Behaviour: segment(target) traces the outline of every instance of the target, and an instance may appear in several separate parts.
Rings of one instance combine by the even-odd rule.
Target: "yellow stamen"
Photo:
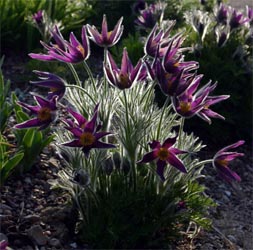
[[[85,133],[81,134],[80,139],[80,143],[84,146],[88,146],[92,145],[95,141],[96,139],[94,135],[92,133],[88,132],[83,132]]]
[[[180,109],[182,113],[186,113],[190,111],[191,109],[191,103],[189,102],[185,102],[181,101],[179,105],[180,105]]]
[[[110,38],[112,31],[109,31],[107,34],[107,38],[110,39]]]
[[[120,73],[119,76],[120,87],[123,88],[128,88],[129,86],[129,77],[127,73],[126,74]]]
[[[223,166],[227,166],[228,165],[228,161],[224,159],[222,160],[216,160],[216,163],[219,165]]]
[[[60,89],[53,87],[49,89],[51,90],[49,91],[53,92],[53,93],[58,91]]]
[[[83,57],[85,57],[85,51],[83,47],[82,45],[81,47],[80,43],[76,48],[80,51]]]
[[[51,112],[50,108],[45,107],[41,108],[38,112],[38,119],[41,121],[46,121],[51,119]]]
[[[165,148],[161,147],[158,151],[157,155],[160,160],[164,161],[168,158],[169,154],[169,152],[167,148]]]
[[[174,67],[178,67],[179,66],[179,62],[177,62],[173,64]]]

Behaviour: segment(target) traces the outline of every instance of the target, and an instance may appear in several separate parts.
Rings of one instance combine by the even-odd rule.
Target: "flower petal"
[[[174,153],[170,151],[170,153],[167,159],[168,163],[171,164],[171,165],[179,170],[184,173],[187,173],[187,171],[182,161],[173,154]]]

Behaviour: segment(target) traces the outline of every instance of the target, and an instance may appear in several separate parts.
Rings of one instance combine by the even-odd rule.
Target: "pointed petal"
[[[108,39],[108,29],[106,16],[104,13],[103,17],[102,26],[101,36],[102,34],[102,39],[103,41],[107,41]]]
[[[160,148],[161,146],[160,142],[155,140],[153,140],[150,144],[149,142],[149,147],[150,145],[151,149]]]
[[[45,124],[41,122],[38,118],[34,118],[34,119],[29,120],[19,124],[15,125],[14,128],[18,128],[20,129],[24,128],[37,127],[42,125]]]
[[[165,181],[164,173],[164,169],[166,165],[166,162],[164,161],[158,160],[157,163],[157,173],[160,177],[162,181]]]
[[[116,146],[112,144],[102,142],[98,141],[96,141],[93,146],[93,148],[115,148]]]
[[[152,161],[156,159],[156,156],[154,151],[152,151],[144,155],[142,159],[139,161],[137,162],[140,163],[147,163]]]
[[[175,137],[171,138],[167,138],[162,145],[162,147],[170,148],[173,144],[174,145],[177,139],[177,134]]]
[[[75,139],[77,140],[73,140],[69,142],[63,143],[60,145],[71,147],[82,147],[82,146],[79,139]]]
[[[174,153],[170,151],[170,153],[167,160],[170,165],[171,163],[171,165],[179,170],[184,173],[187,173],[187,171],[182,161],[173,154]]]

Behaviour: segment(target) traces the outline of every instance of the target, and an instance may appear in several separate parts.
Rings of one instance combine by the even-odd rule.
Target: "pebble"
[[[231,196],[231,192],[227,190],[224,191],[227,196],[230,197]]]
[[[77,248],[77,244],[74,242],[68,245],[71,246],[73,248]]]
[[[5,234],[1,233],[0,234],[0,242],[3,241],[4,241],[8,242],[8,238]]]
[[[49,245],[55,247],[60,247],[61,245],[61,244],[60,240],[59,240],[55,238],[51,238],[49,241]]]
[[[37,245],[42,246],[47,244],[47,238],[44,234],[42,229],[39,225],[35,225],[31,227],[27,232],[28,235],[32,241],[34,241]]]
[[[232,235],[228,235],[227,237],[231,242],[236,243],[237,243],[237,239]]]

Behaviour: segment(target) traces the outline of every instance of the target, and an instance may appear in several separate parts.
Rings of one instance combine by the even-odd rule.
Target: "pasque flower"
[[[38,105],[36,106],[32,106],[22,102],[17,102],[17,105],[18,104],[31,112],[31,114],[33,114],[37,117],[19,124],[15,125],[15,128],[20,128],[18,129],[34,127],[39,127],[40,130],[44,129],[49,126],[52,122],[56,120],[57,116],[57,102],[58,96],[53,96],[52,99],[48,100],[36,95],[34,95],[34,99],[35,99]]]
[[[41,43],[48,52],[48,54],[41,54],[30,53],[29,55],[31,58],[40,60],[45,61],[49,61],[56,60],[68,63],[79,63],[89,58],[90,53],[89,42],[86,32],[86,26],[82,26],[82,32],[81,36],[82,40],[82,43],[79,42],[73,32],[72,31],[69,37],[69,42],[66,41],[62,36],[58,28],[56,26],[55,31],[52,31],[52,35],[56,43],[57,44],[51,44],[51,46],[46,44],[42,41]]]
[[[162,145],[159,141],[154,140],[153,142],[149,143],[150,148],[151,147],[152,151],[144,155],[142,159],[138,162],[136,163],[147,163],[156,160],[157,169],[157,173],[164,182],[165,179],[164,174],[164,170],[166,165],[169,164],[181,171],[181,172],[186,173],[187,171],[183,163],[177,156],[177,154],[182,154],[187,152],[179,149],[172,147],[176,142],[177,136],[175,137],[166,139]]]
[[[119,88],[120,89],[126,89],[131,87],[136,81],[140,80],[144,79],[143,78],[146,74],[146,72],[142,70],[143,64],[141,60],[140,59],[135,67],[134,68],[128,56],[128,54],[126,48],[124,48],[123,53],[121,65],[121,68],[119,69],[116,64],[111,55],[108,51],[106,57],[107,64],[104,64],[104,72],[107,79],[110,83],[111,84]]]
[[[151,57],[155,57],[157,56],[162,57],[165,53],[171,38],[169,37],[172,29],[175,24],[175,21],[172,21],[169,26],[167,30],[164,32],[162,29],[158,30],[158,25],[156,24],[153,28],[148,37],[145,44],[144,49],[145,54],[151,56]]]
[[[42,24],[43,20],[43,10],[39,10],[39,11],[33,14],[32,17],[35,23],[39,26]]]
[[[233,149],[239,147],[239,146],[244,144],[244,142],[245,141],[241,140],[220,150],[216,153],[213,159],[213,164],[214,168],[218,171],[219,175],[224,179],[229,182],[234,181],[240,181],[241,179],[239,175],[233,171],[228,167],[229,162],[235,159],[236,158],[244,155],[243,153],[231,152],[228,150]]]
[[[178,67],[178,71],[173,74],[168,72],[163,68],[162,64],[158,59],[155,64],[155,70],[158,83],[162,91],[165,95],[173,96],[177,96],[183,93],[191,83],[192,77],[194,77],[194,74],[187,72],[194,68],[195,70],[195,65],[197,68],[197,65],[193,64],[194,65],[189,64],[187,69],[187,67],[183,68],[182,66],[180,70]]]
[[[108,32],[108,28],[106,16],[105,14],[103,17],[102,25],[102,29],[100,34],[95,26],[90,26],[88,23],[87,27],[90,37],[91,40],[98,45],[102,47],[110,47],[116,44],[119,40],[122,34],[123,30],[123,24],[122,26],[123,17],[120,18],[113,30]]]
[[[234,9],[233,10],[233,11],[230,18],[229,23],[230,29],[232,30],[237,28],[241,26],[245,23],[249,21],[249,18],[244,17],[243,14]]]
[[[66,89],[65,85],[65,81],[63,79],[56,75],[48,72],[36,71],[32,71],[34,72],[38,75],[39,79],[42,79],[39,81],[31,81],[32,84],[43,87],[50,88],[50,92],[48,94],[47,99],[50,99],[54,96],[58,96],[58,100],[59,100],[64,96]]]
[[[74,135],[75,139],[69,142],[63,143],[62,145],[70,147],[80,147],[86,156],[88,156],[91,149],[94,148],[115,148],[115,145],[99,141],[99,139],[100,139],[105,136],[111,134],[111,132],[98,132],[98,130],[102,127],[99,125],[97,125],[98,110],[98,106],[96,106],[94,115],[90,121],[86,120],[83,116],[74,111],[68,110],[73,117],[74,117],[77,122],[77,124],[75,123],[67,122],[68,126],[67,129]]]
[[[196,114],[202,109],[204,108],[204,102],[210,92],[217,85],[211,85],[211,81],[207,84],[194,94],[194,93],[197,89],[203,76],[204,75],[198,75],[191,78],[191,82],[188,87],[181,95],[172,97],[172,103],[174,108],[177,113],[184,117],[190,117]]]
[[[216,19],[218,23],[226,25],[228,20],[229,10],[229,9],[226,5],[222,4],[220,4],[218,8],[216,10]]]

